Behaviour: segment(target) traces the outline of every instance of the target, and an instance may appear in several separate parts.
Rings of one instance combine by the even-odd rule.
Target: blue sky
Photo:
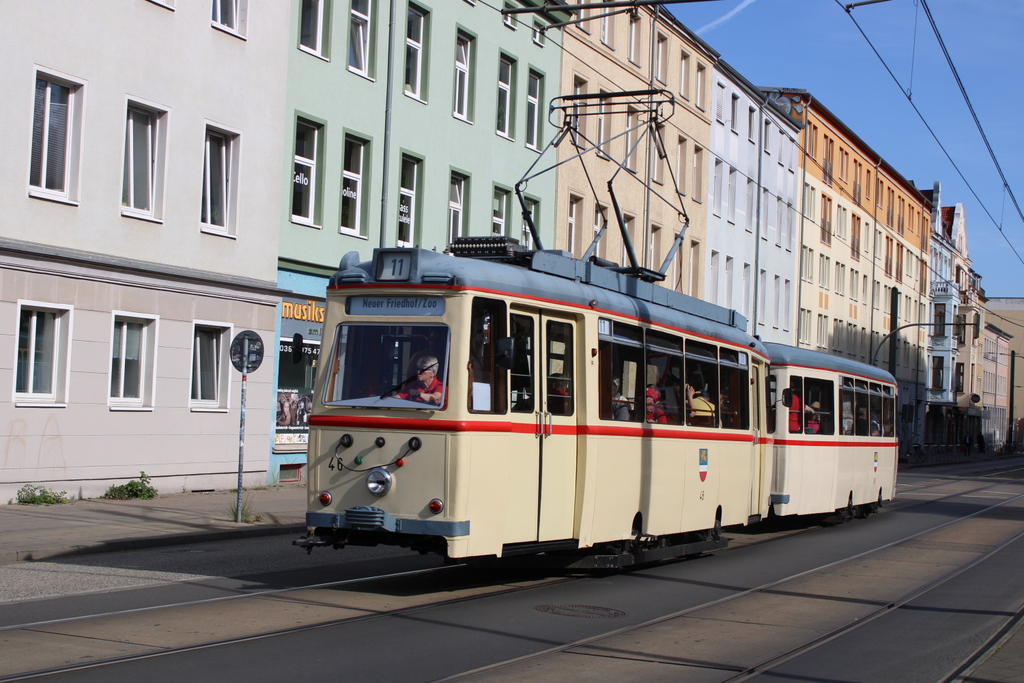
[[[1024,296],[1024,266],[999,233],[998,223],[1017,251],[1024,257],[1024,224],[1004,187],[944,57],[919,0],[895,0],[854,8],[849,15],[835,0],[718,0],[666,6],[687,26],[720,53],[721,57],[756,85],[806,88],[906,178],[925,190],[942,181],[942,205],[965,204],[969,254],[989,296]],[[927,0],[932,16],[1014,195],[1024,205],[1024,5],[1021,0]],[[907,92],[957,166],[948,160],[903,93]],[[897,85],[851,19],[852,15],[899,81]]]

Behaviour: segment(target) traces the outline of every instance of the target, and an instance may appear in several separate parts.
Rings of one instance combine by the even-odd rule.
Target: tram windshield
[[[328,367],[323,404],[339,406],[445,409],[447,401],[447,375],[450,340],[450,329],[444,325],[398,325],[340,324],[337,329]]]

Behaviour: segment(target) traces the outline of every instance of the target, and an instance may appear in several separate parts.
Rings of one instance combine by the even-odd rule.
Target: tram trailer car
[[[460,257],[418,249],[375,249],[371,262],[360,262],[356,251],[345,256],[328,286],[324,335],[326,361],[318,371],[309,439],[307,534],[295,543],[303,547],[390,544],[443,555],[453,560],[538,555],[582,566],[614,566],[722,548],[721,527],[757,522],[769,513],[811,512],[798,498],[812,478],[798,479],[786,444],[775,445],[765,426],[769,349],[745,332],[746,320],[736,313],[557,251],[525,252],[487,238],[464,238],[453,246]],[[791,478],[777,479],[773,469],[779,462]],[[834,481],[818,483],[834,495]]]
[[[812,514],[834,509],[843,520],[873,512],[884,502],[893,498],[896,484],[898,449],[895,421],[897,385],[892,375],[878,368],[829,354],[772,343],[765,343],[772,360],[769,390],[781,394],[781,401],[769,401],[767,422],[774,435],[774,459],[771,501],[774,514]]]

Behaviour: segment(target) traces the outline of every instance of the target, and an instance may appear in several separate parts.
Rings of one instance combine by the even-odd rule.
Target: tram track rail
[[[33,679],[53,674],[94,669],[130,662],[228,646],[248,642],[421,612],[441,607],[543,588],[558,584],[586,580],[586,576],[573,575],[542,578],[522,585],[497,584],[498,588],[437,600],[429,600],[415,605],[220,639],[65,666],[56,666],[0,676],[0,683]],[[731,603],[752,595],[769,593],[785,584],[900,545],[1023,499],[1024,493],[985,506],[969,515],[954,519],[847,558],[801,572],[721,598],[624,628],[608,632],[438,680],[443,681],[463,680],[478,674],[589,646],[604,640]],[[287,598],[302,591],[354,588],[377,581],[400,580],[417,580],[465,569],[460,566],[445,566],[276,589],[242,592],[231,595],[11,625],[0,627],[0,634],[15,631],[35,631],[73,623],[115,619],[180,608],[199,607],[246,599],[271,598]],[[844,625],[805,644],[751,667],[722,671],[730,682],[747,680],[839,638],[850,631],[872,621],[913,600],[978,564],[1024,535],[1023,529],[988,551],[881,606],[869,616],[859,618],[856,623]],[[956,491],[937,498],[913,502],[898,509],[903,510],[989,490],[1012,482],[1000,481]],[[723,553],[818,529],[818,524],[716,552]],[[929,488],[947,485],[955,481],[933,483]]]
[[[675,661],[626,652],[610,646],[601,653],[597,648],[602,642],[640,632],[672,621],[694,616],[700,612],[729,605],[759,594],[769,594],[792,582],[819,574],[919,540],[926,536],[976,518],[999,508],[1024,500],[1024,492],[1010,498],[984,507],[972,513],[934,526],[858,554],[738,592],[728,596],[605,633],[581,639],[545,650],[432,681],[438,683],[470,680],[477,676],[515,667],[563,653],[597,657],[618,658],[678,665],[685,667],[716,670],[722,673],[721,683],[741,683],[771,671],[805,654],[812,652],[909,604],[982,563],[1024,537],[1024,514],[1020,529],[985,551],[871,610],[796,647],[787,649],[752,665],[731,667],[725,665],[715,666],[704,663]],[[1023,607],[1006,620],[995,634],[952,674],[944,682],[962,681],[962,673],[982,658],[1011,633],[1024,616]],[[972,493],[992,486],[943,497],[949,498]],[[503,680],[500,676],[487,680]],[[923,503],[936,503],[935,499]],[[507,679],[514,680],[514,674]]]

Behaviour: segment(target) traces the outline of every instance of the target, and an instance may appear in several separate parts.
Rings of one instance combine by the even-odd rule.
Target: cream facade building
[[[5,100],[0,112],[0,147],[7,153],[0,171],[0,383],[0,419],[5,429],[5,446],[0,453],[0,502],[8,502],[26,483],[89,498],[146,471],[161,492],[232,487],[237,480],[239,444],[239,374],[231,367],[227,350],[235,333],[250,328],[261,335],[272,358],[276,308],[281,299],[276,283],[280,165],[286,136],[284,122],[288,3],[215,2],[173,2],[110,0],[99,13],[91,3],[50,0],[0,5],[0,65],[5,75]],[[272,361],[249,376],[245,478],[248,483],[264,483],[270,446]]]
[[[882,340],[898,327],[925,322],[929,294],[928,239],[932,208],[928,199],[809,92],[792,89],[774,90],[790,102],[792,115],[800,117],[805,126],[800,137],[802,198],[798,229],[801,248],[799,264],[797,344],[877,365],[891,372],[898,380],[900,392],[899,434],[903,445],[919,441],[924,412],[926,367],[925,363],[926,331],[918,326],[900,330],[879,349]]]
[[[717,54],[667,12],[643,6],[634,11],[598,18],[597,10],[581,10],[582,21],[564,29],[561,94],[599,96],[580,108],[575,131],[558,147],[558,198],[555,247],[583,257],[605,219],[609,224],[595,255],[626,266],[628,262],[607,184],[619,167],[612,159],[620,160],[627,169],[619,172],[613,186],[639,265],[656,271],[662,266],[678,233],[686,226],[685,236],[662,285],[699,298],[705,298],[704,268],[709,189],[707,174],[712,116],[712,75]],[[666,90],[674,100],[674,113],[661,125],[662,155],[650,137],[640,140],[639,131],[625,132],[645,122],[648,97],[637,97],[600,100],[601,94],[653,89]],[[601,145],[601,150],[567,162],[592,143]],[[688,219],[688,225],[671,204],[681,204]],[[676,182],[681,197],[674,195]],[[671,200],[662,201],[655,193]]]

